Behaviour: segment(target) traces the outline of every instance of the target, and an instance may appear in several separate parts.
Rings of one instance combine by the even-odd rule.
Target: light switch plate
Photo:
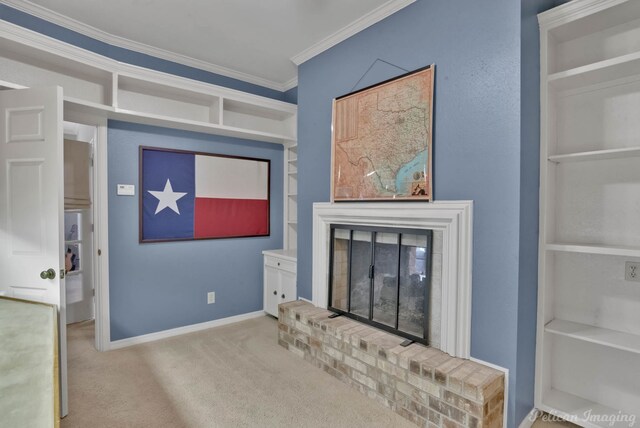
[[[117,184],[117,195],[134,196],[135,194],[135,185],[125,184]]]

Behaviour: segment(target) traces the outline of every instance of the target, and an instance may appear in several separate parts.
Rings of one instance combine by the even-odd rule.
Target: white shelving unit
[[[286,193],[285,198],[285,226],[285,249],[293,250],[297,248],[297,170],[297,145],[293,143],[285,147],[285,189]]]
[[[20,88],[49,85],[60,85],[63,89],[65,100],[65,109],[98,112],[108,118],[181,129],[288,145],[295,143],[297,106],[292,104],[222,87],[122,63],[49,38],[4,21],[0,21],[0,88]]]
[[[640,283],[625,281],[625,261],[640,261],[640,85],[640,0],[575,0],[539,15],[541,44],[541,141],[539,285],[535,406],[586,427],[610,427],[610,420],[599,419],[593,415],[640,415]],[[629,426],[629,420],[620,420],[612,426]]]

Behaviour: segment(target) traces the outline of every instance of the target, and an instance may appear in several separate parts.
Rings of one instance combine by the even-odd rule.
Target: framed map
[[[426,67],[335,99],[333,103],[332,159],[332,201],[381,200],[432,200],[432,123],[434,64]]]

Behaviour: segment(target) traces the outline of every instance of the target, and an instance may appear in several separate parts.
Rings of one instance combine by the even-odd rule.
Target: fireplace
[[[432,230],[431,285],[429,292],[428,325],[428,344],[453,356],[464,358],[470,358],[471,306],[472,229],[473,202],[469,201],[436,201],[430,202],[313,203],[313,214],[312,303],[319,308],[330,308],[329,294],[331,247],[331,225],[344,225],[355,230],[368,230],[365,228],[390,228],[402,230]]]
[[[429,332],[428,317],[431,276],[433,231],[428,229],[401,229],[397,228],[356,226],[333,224],[330,228],[330,248],[328,309],[334,312],[398,335],[419,343],[428,344]]]
[[[427,203],[418,202],[368,203],[313,203],[312,302],[297,300],[278,305],[278,344],[420,426],[497,427],[504,425],[506,388],[505,375],[501,370],[470,359],[472,236],[472,201],[438,201]],[[398,332],[389,333],[373,327],[392,326],[407,334],[427,339],[428,347],[416,342],[405,346]],[[398,314],[403,305],[410,308],[404,318]],[[335,317],[335,312],[351,314],[350,319],[346,316]],[[379,323],[373,326],[364,325],[361,321]],[[386,262],[379,262],[380,255],[385,256]]]

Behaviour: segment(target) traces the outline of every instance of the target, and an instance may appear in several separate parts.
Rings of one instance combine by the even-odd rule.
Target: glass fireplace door
[[[329,309],[341,314],[422,343],[427,343],[428,331],[428,306],[429,298],[432,234],[432,230],[418,230],[383,228],[341,225],[331,225]]]

